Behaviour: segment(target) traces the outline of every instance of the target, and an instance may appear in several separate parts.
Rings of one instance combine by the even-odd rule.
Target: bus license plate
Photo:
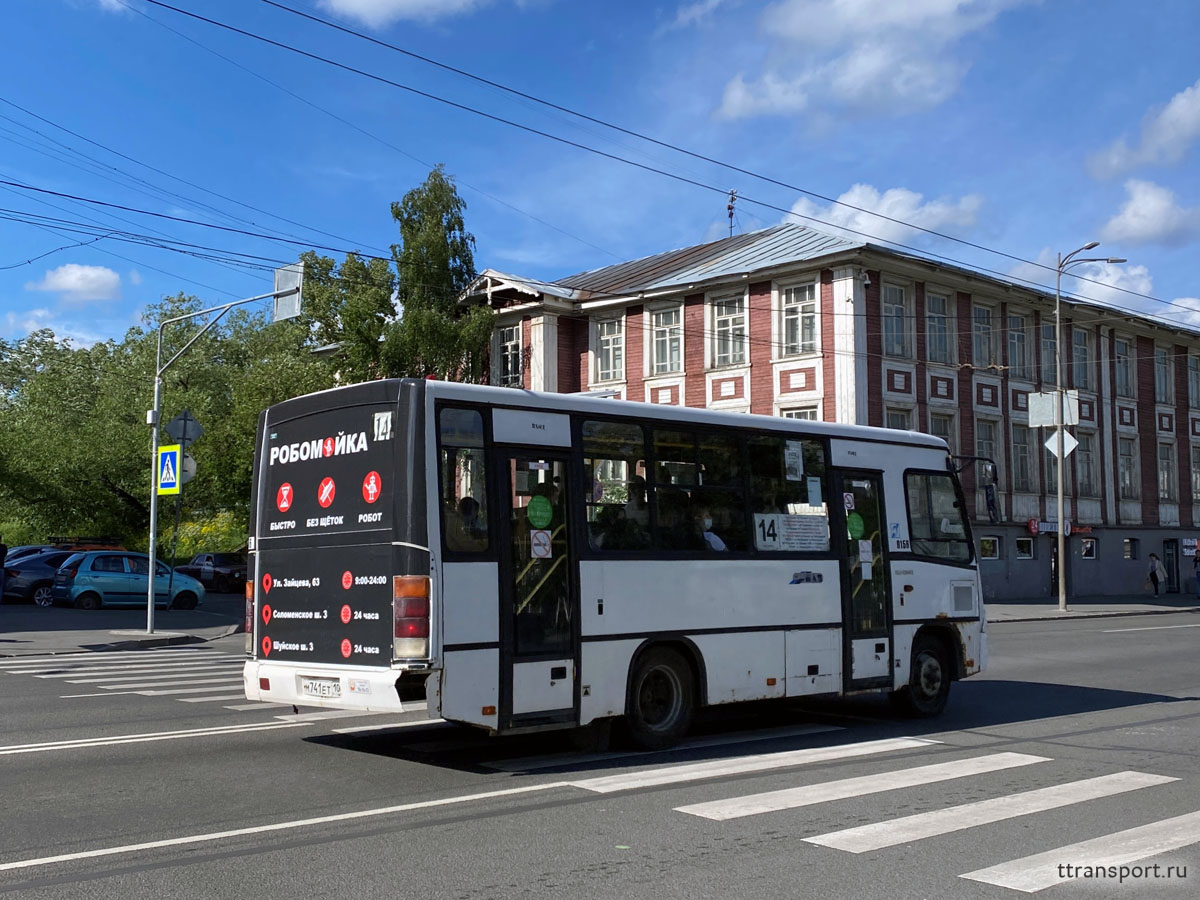
[[[313,697],[326,698],[341,698],[341,688],[340,681],[333,679],[301,678],[301,690],[304,695]]]

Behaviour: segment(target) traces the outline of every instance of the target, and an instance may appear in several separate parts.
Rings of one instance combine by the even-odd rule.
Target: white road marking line
[[[1072,879],[1060,875],[1060,865],[1122,866],[1200,842],[1200,811],[1182,815],[1070,845],[964,874],[959,877],[1030,893],[1034,893]]]
[[[289,706],[291,704],[264,701],[253,702],[223,707],[228,710],[235,711],[269,710]],[[245,696],[243,692],[238,699],[244,699]]]
[[[400,805],[304,819],[148,842],[59,855],[21,860],[0,864],[0,871],[33,868],[64,862],[125,854],[159,848],[211,842],[228,838],[292,830],[310,826],[357,820],[422,809],[454,805],[489,799],[543,791],[570,786],[564,782],[553,782],[405,804]]]
[[[675,811],[719,821],[778,811],[938,782],[1049,761],[1048,758],[1016,753],[999,753],[878,774],[833,781],[715,801],[705,802],[678,807]]]
[[[115,677],[110,675],[68,679],[67,683],[74,684],[88,684],[101,682],[112,683],[142,679],[153,673],[145,673]],[[185,674],[210,674],[216,672],[239,672],[224,666],[203,666],[192,669],[168,671],[162,672],[165,677],[177,676]]]
[[[146,674],[154,672],[185,671],[198,667],[197,663],[189,662],[174,662],[158,664],[147,664],[132,666],[81,668],[65,671],[54,669],[44,670],[40,673],[27,672],[23,674],[31,674],[35,677],[43,679],[68,679],[86,675],[120,675],[124,673],[135,673]],[[208,667],[215,665],[233,670],[240,667],[235,663],[227,663],[219,664],[213,661],[202,664]]]
[[[278,716],[274,718],[285,721],[303,721],[307,722],[329,720],[333,719],[374,715],[393,715],[394,711],[335,710],[334,710]]]
[[[352,734],[405,728],[426,727],[432,730],[442,730],[448,727],[458,727],[443,719],[438,718],[434,719],[412,720],[374,725],[334,729],[330,730],[337,734]]]
[[[669,751],[642,751],[633,750],[606,753],[545,755],[533,757],[518,758],[483,764],[484,768],[509,772],[518,772],[643,756],[650,756]],[[803,725],[756,731],[745,731],[685,741],[671,748],[670,752],[768,740],[782,737],[799,736],[845,730],[842,726],[820,725]]]
[[[118,652],[98,651],[25,658],[5,658],[0,667],[7,671],[11,669],[42,668],[83,663],[88,664],[96,664],[101,661],[128,662],[137,659],[145,660],[171,658],[207,657],[212,658],[238,658],[230,654],[208,650],[173,650],[171,651],[124,651]]]
[[[113,684],[111,688],[103,684],[95,685],[99,688],[112,691],[130,689],[167,687],[185,685],[197,685],[222,684],[228,686],[241,686],[242,682],[240,678],[231,678],[227,676],[214,676],[207,678],[203,677],[172,681],[153,681],[130,684],[126,683]]]
[[[134,692],[142,696],[168,696],[180,694],[207,693],[212,693],[229,689],[234,685],[240,682],[227,682],[214,687],[182,688],[175,688],[167,690],[144,690]]]
[[[819,835],[803,839],[809,843],[855,853],[867,852],[996,822],[1153,786],[1178,781],[1178,778],[1131,771],[1117,773],[955,806]]]
[[[109,745],[148,742],[229,734],[261,730],[267,730],[305,724],[306,723],[283,723],[265,722],[164,732],[118,735],[95,738],[84,738],[64,741],[5,746],[0,746],[0,755],[10,755],[58,750],[69,750]]]
[[[132,690],[123,690],[121,691],[113,691],[110,693],[90,693],[70,695],[60,695],[60,699],[72,699],[87,698],[106,697],[122,695],[131,695],[140,694],[140,691]]]
[[[234,694],[212,697],[197,697],[179,698],[180,702],[191,703],[214,702],[221,701],[225,701],[244,698],[244,692],[238,694]]]
[[[1166,630],[1171,629],[1200,627],[1200,623],[1194,624],[1187,624],[1164,626],[1153,626],[1105,630],[1101,633],[1117,633],[1152,630]]]
[[[600,777],[572,782],[579,788],[600,793],[604,793],[727,776],[858,757],[900,750],[927,749],[942,742],[929,739],[904,737],[886,739],[822,748],[813,748],[737,757]]]

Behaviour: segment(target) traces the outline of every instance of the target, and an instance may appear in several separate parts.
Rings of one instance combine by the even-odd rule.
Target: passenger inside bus
[[[447,517],[447,545],[449,549],[468,552],[486,550],[488,543],[486,518],[478,501],[469,495],[461,498],[454,509]]]
[[[726,544],[722,538],[712,531],[713,521],[710,510],[706,507],[699,507],[696,512],[695,521],[706,548],[710,550],[722,552],[727,550]]]

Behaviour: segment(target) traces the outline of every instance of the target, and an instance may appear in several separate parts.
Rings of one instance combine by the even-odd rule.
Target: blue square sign
[[[157,493],[161,495],[180,494],[180,445],[168,445],[160,447],[157,465]]]

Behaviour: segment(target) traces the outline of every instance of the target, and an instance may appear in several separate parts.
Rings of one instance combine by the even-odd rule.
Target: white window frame
[[[972,364],[977,368],[986,368],[997,366],[1000,361],[997,349],[997,329],[996,324],[997,308],[989,304],[975,302],[971,308]],[[983,322],[980,314],[986,314],[986,322]]]
[[[934,436],[943,437],[935,431],[933,424],[935,420],[941,419],[949,421],[948,437],[945,437],[949,446],[951,454],[958,454],[959,435],[956,415],[951,412],[935,409],[929,409],[929,433]]]
[[[1192,445],[1190,453],[1191,463],[1191,481],[1192,501],[1196,504],[1200,504],[1200,445]]]
[[[1194,354],[1187,354],[1188,378],[1189,406],[1194,409],[1200,408],[1200,355]]]
[[[927,362],[949,365],[954,365],[956,346],[956,332],[954,324],[954,305],[951,292],[927,288],[925,297],[926,347],[926,358]],[[945,355],[940,358],[934,355],[931,349],[934,345],[932,328],[936,318],[940,318],[944,324]],[[935,297],[945,301],[945,312],[937,315],[931,313],[931,302]]]
[[[974,440],[974,455],[989,457],[996,465],[996,474],[998,483],[1003,485],[1005,475],[1004,462],[1002,454],[1003,445],[1001,431],[1001,420],[997,418],[977,417],[975,421]],[[994,434],[991,444],[990,452],[984,452],[985,448],[980,447],[980,437],[981,425],[987,425],[994,428]],[[983,462],[978,463],[977,479],[980,487],[984,484],[982,473]]]
[[[812,421],[821,421],[819,405],[808,405],[795,407],[783,408],[779,409],[778,413],[779,417],[793,419]]]
[[[684,366],[683,321],[684,312],[682,303],[669,306],[648,309],[651,323],[650,348],[650,375],[656,376],[682,373]],[[661,325],[658,317],[673,313],[677,320],[676,325]],[[674,340],[678,345],[677,362],[671,363],[671,345]],[[659,350],[661,336],[668,356],[665,361],[660,359]]]
[[[890,406],[885,408],[884,413],[884,427],[898,430],[913,431],[913,416],[914,410],[909,407]],[[889,420],[893,416],[901,416],[905,419],[903,427],[891,424]]]
[[[734,294],[727,294],[713,297],[710,304],[710,315],[712,324],[711,359],[713,368],[722,368],[745,365],[748,361],[748,303],[745,291]],[[722,355],[721,346],[724,329],[728,331],[729,350]],[[736,304],[738,308],[736,311],[722,309],[730,304]]]
[[[1005,324],[1007,334],[1009,375],[1013,378],[1028,381],[1033,381],[1035,372],[1031,351],[1031,336],[1032,316],[1027,312],[1010,310],[1007,315],[1007,320]],[[1019,334],[1022,347],[1023,365],[1018,365],[1014,360],[1014,340]],[[1020,320],[1020,328],[1012,328],[1014,320]]]
[[[1079,444],[1075,451],[1076,459],[1076,477],[1078,494],[1082,497],[1095,498],[1100,496],[1100,481],[1098,477],[1097,458],[1097,450],[1099,446],[1098,432],[1092,431],[1077,430],[1076,434]],[[1085,481],[1084,468],[1090,469],[1091,479]],[[1083,464],[1085,455],[1088,460],[1088,467]],[[1085,440],[1089,446],[1085,449]]]
[[[518,322],[514,324],[500,326],[496,329],[497,353],[496,358],[498,362],[495,372],[495,383],[502,387],[523,387],[523,376],[521,363],[522,347],[522,323]]]
[[[1036,540],[1032,537],[1016,537],[1014,543],[1015,548],[1014,552],[1015,558],[1019,560],[1030,560],[1035,559],[1036,549]],[[1022,550],[1022,545],[1028,548],[1027,550]]]
[[[1155,399],[1157,403],[1170,404],[1174,403],[1174,369],[1172,355],[1169,348],[1154,346],[1154,367]]]
[[[625,381],[625,350],[624,316],[614,316],[593,319],[594,350],[593,383],[599,384],[606,383]]]
[[[909,286],[892,282],[884,282],[881,289],[881,331],[883,355],[895,358],[911,359],[913,355],[912,302]],[[892,292],[899,292],[899,303],[896,302],[894,294],[889,296]]]
[[[1135,343],[1131,338],[1118,336],[1114,338],[1114,389],[1117,396],[1126,399],[1132,399],[1136,397],[1136,384],[1135,369],[1133,362]],[[1124,353],[1120,348],[1124,344]]]
[[[1156,461],[1158,484],[1158,500],[1168,502],[1178,502],[1178,471],[1176,444],[1170,441],[1156,441]],[[1164,449],[1166,452],[1164,461]]]
[[[788,358],[819,353],[821,348],[820,327],[820,294],[815,280],[782,284],[779,289],[779,345],[781,358]],[[789,342],[788,327],[791,320],[795,320],[796,342]],[[810,325],[811,338],[807,341],[804,336],[806,320]]]
[[[1039,331],[1039,352],[1041,357],[1042,383],[1057,385],[1058,378],[1056,349],[1058,337],[1055,322],[1042,322]],[[1050,339],[1046,338],[1049,333]]]
[[[1072,371],[1075,389],[1094,390],[1094,369],[1093,336],[1089,329],[1081,327],[1072,326]],[[1081,351],[1084,359],[1080,359]],[[1080,378],[1081,372],[1084,377]]]
[[[1013,491],[1019,493],[1035,493],[1038,489],[1038,480],[1035,466],[1036,456],[1034,431],[1027,424],[1014,422],[1010,424],[1012,454],[1011,459],[1013,470]],[[1020,471],[1023,458],[1024,472]],[[1017,451],[1022,449],[1023,453]]]
[[[1138,454],[1138,438],[1118,436],[1117,445],[1117,487],[1119,499],[1124,500],[1139,500],[1141,496],[1140,491],[1140,462]],[[1130,448],[1131,453],[1127,456],[1121,452],[1126,447]],[[1123,461],[1128,460],[1128,465]]]

